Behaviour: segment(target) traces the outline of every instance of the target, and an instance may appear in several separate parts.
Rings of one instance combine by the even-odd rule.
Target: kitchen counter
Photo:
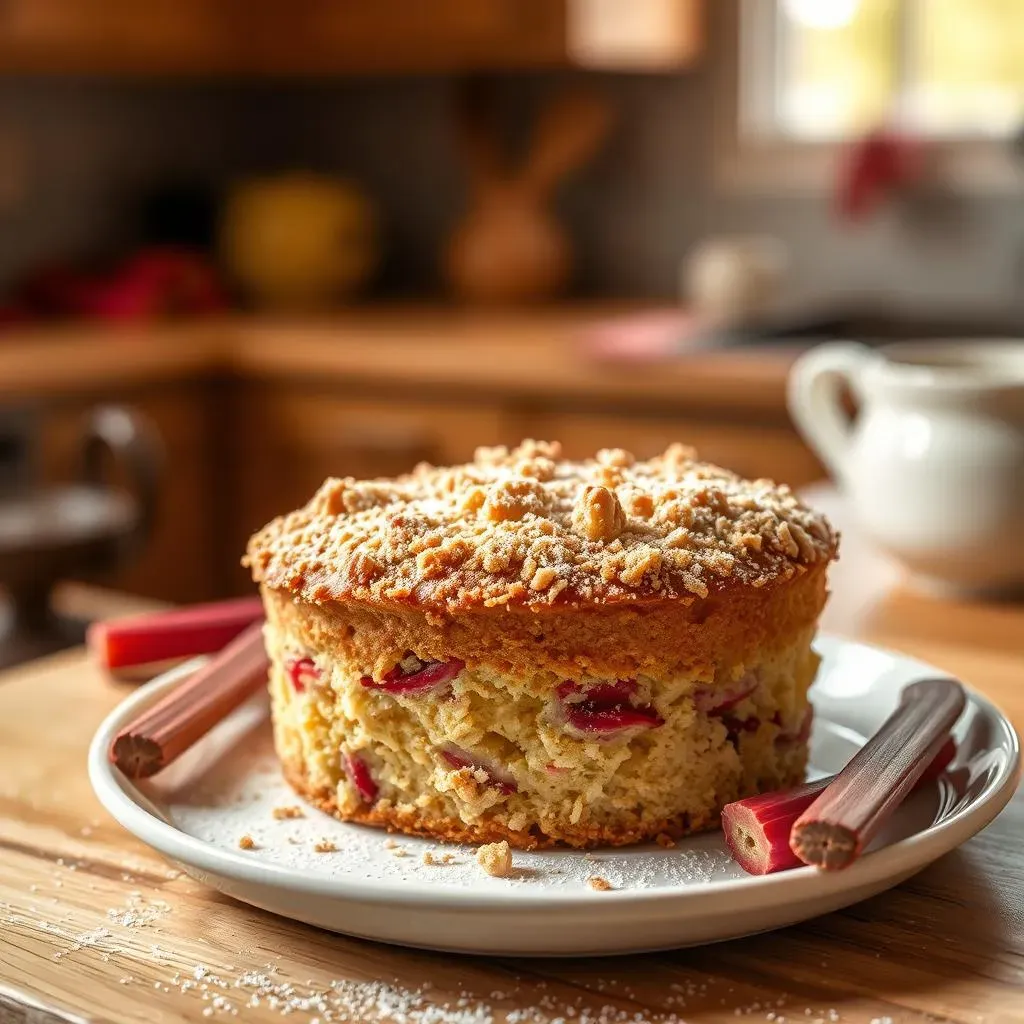
[[[512,312],[462,311],[453,308],[402,306],[349,311],[329,321],[280,321],[241,317],[189,323],[114,327],[83,324],[56,328],[13,328],[0,337],[0,398],[21,400],[83,390],[159,383],[215,374],[255,379],[286,378],[347,383],[357,382],[470,391],[495,395],[563,397],[740,411],[747,415],[783,415],[785,378],[793,353],[787,350],[699,351],[672,362],[637,364],[599,362],[580,355],[579,340],[589,326],[623,313],[622,307],[583,306]]]
[[[145,1024],[215,1020],[278,1021],[287,1008],[292,1022],[383,1019],[401,1024],[465,1024],[488,1021],[548,1022],[556,1018],[606,1022],[684,1020],[692,1024],[754,1021],[847,1024],[1022,1022],[1024,974],[1024,794],[1018,793],[998,819],[974,839],[893,890],[846,909],[779,932],[697,949],[602,960],[479,959],[399,949],[329,934],[240,905],[190,879],[111,821],[91,794],[84,768],[87,743],[101,719],[129,691],[103,678],[80,651],[71,651],[0,675],[0,1019],[7,1024],[54,1024],[85,1019]],[[843,560],[832,582],[837,597],[826,616],[826,627],[899,647],[953,672],[1004,706],[1019,729],[1024,722],[1024,606],[989,607],[916,596],[901,590],[897,578],[859,571],[857,562]],[[262,975],[268,989],[256,1007],[247,1005]],[[333,1018],[304,997],[320,992]]]
[[[778,349],[695,351],[667,363],[602,363],[581,353],[587,332],[631,311],[620,306],[593,305],[530,311],[474,311],[422,306],[353,309],[325,322],[292,322],[240,317],[176,324],[118,327],[85,325],[7,330],[0,341],[0,476],[36,474],[43,482],[65,480],[75,471],[82,425],[94,405],[112,403],[138,410],[159,434],[166,456],[155,533],[138,561],[107,582],[127,591],[179,603],[211,599],[249,588],[238,561],[250,534],[273,517],[306,502],[327,476],[367,478],[405,473],[421,460],[443,465],[469,460],[478,445],[515,444],[526,437],[560,440],[567,457],[586,458],[602,447],[622,447],[645,459],[674,442],[690,443],[705,458],[750,477],[771,477],[798,487],[822,476],[821,467],[790,424],[785,403],[786,374],[794,353]],[[20,456],[28,468],[9,465]]]

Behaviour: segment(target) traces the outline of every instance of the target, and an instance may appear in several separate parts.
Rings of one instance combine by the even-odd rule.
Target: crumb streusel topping
[[[558,443],[526,441],[516,448],[481,448],[469,464],[444,469],[423,464],[406,476],[375,481],[329,478],[305,507],[271,522],[251,539],[246,559],[256,580],[316,602],[344,600],[409,603],[445,611],[472,607],[570,605],[701,597],[732,585],[765,586],[835,556],[837,539],[824,517],[802,505],[789,488],[764,479],[748,481],[727,470],[698,460],[694,451],[678,444],[645,462],[618,448],[599,451],[593,460],[563,461]]]
[[[497,877],[506,877],[512,872],[512,854],[508,841],[502,841],[480,846],[476,853],[476,859],[481,868],[488,874]]]

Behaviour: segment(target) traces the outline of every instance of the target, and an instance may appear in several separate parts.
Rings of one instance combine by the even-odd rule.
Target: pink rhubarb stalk
[[[89,626],[87,637],[88,646],[100,665],[110,671],[217,652],[238,636],[249,626],[263,619],[264,611],[260,598],[254,597],[199,605],[94,623]]]
[[[902,689],[899,706],[793,825],[789,846],[803,862],[827,870],[843,869],[859,857],[906,797],[940,751],[967,701],[962,686],[954,679],[942,678],[917,681]]]
[[[828,776],[786,791],[763,794],[730,803],[722,811],[722,826],[727,844],[735,860],[748,874],[761,875],[801,866],[803,862],[790,848],[789,841],[793,825],[837,776]],[[956,756],[955,742],[949,738],[918,781],[918,785],[937,779]]]

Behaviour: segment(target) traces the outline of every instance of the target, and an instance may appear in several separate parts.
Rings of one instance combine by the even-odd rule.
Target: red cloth
[[[862,220],[879,207],[886,197],[904,189],[920,180],[924,169],[923,147],[920,141],[886,129],[876,129],[854,144],[846,155],[841,166],[836,198],[837,211],[844,220],[853,221]]]
[[[215,269],[204,255],[187,250],[167,247],[140,250],[113,271],[105,274],[88,274],[66,266],[54,266],[40,270],[29,277],[17,291],[9,308],[21,314],[21,319],[80,317],[120,321],[161,319],[177,315],[201,315],[219,311],[227,305],[225,293]]]

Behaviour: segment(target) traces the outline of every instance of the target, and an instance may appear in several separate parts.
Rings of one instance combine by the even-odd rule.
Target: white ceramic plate
[[[308,807],[303,818],[277,820],[272,809],[300,803],[280,777],[271,747],[266,702],[262,698],[242,707],[154,782],[132,784],[107,762],[107,749],[120,727],[190,670],[185,665],[158,678],[126,699],[102,724],[89,751],[89,776],[101,802],[122,825],[206,884],[249,904],[331,930],[392,943],[462,952],[514,955],[594,955],[670,948],[732,938],[791,924],[853,903],[891,887],[968,839],[990,822],[1009,800],[1018,781],[1019,747],[1015,732],[999,710],[974,691],[956,730],[959,756],[941,780],[919,791],[902,807],[874,849],[845,871],[827,874],[807,867],[764,877],[749,877],[731,862],[719,833],[693,838],[669,850],[656,846],[589,853],[563,850],[516,854],[514,878],[492,878],[478,869],[471,847],[442,845],[339,822]],[[812,696],[816,709],[811,758],[815,774],[837,771],[894,708],[902,685],[938,670],[891,652],[823,636],[816,644],[824,659]],[[613,891],[594,891],[585,880],[599,874],[614,886]],[[237,843],[244,833],[255,839],[257,849],[243,852]],[[451,863],[431,866],[423,858],[427,851],[437,860],[450,853]],[[332,853],[314,850],[321,840],[334,844]]]

